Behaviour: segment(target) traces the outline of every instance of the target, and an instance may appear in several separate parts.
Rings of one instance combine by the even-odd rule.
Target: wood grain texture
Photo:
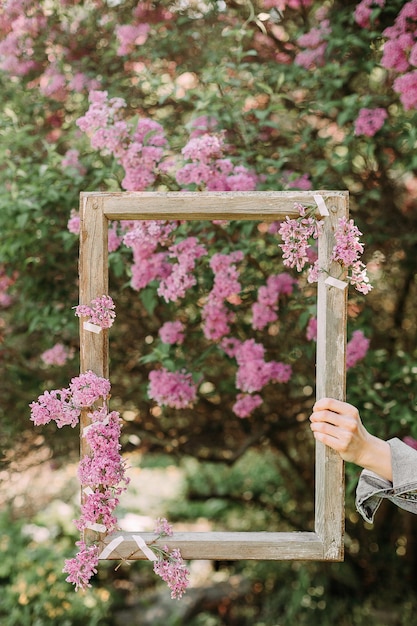
[[[179,548],[184,559],[233,560],[291,560],[295,559],[310,560],[323,560],[323,545],[321,539],[314,532],[177,532],[171,537],[165,537],[155,542],[155,537],[152,533],[136,532],[118,532],[106,537],[101,545],[102,549],[118,537],[123,537],[123,541],[107,558],[111,560],[143,560],[147,558],[138,547],[132,535],[140,535],[147,545],[153,545],[166,546],[170,549]]]
[[[345,364],[346,348],[347,290],[327,285],[325,281],[328,275],[343,280],[346,275],[340,275],[341,266],[331,261],[331,254],[335,242],[334,233],[340,218],[348,216],[348,198],[334,198],[329,204],[329,216],[324,221],[322,234],[319,239],[319,265],[324,271],[319,276],[317,303],[317,339],[316,392],[317,398],[330,397],[345,401],[345,392],[346,368]],[[343,462],[339,454],[323,444],[316,443],[316,453],[315,530],[322,539],[326,558],[338,560],[343,559],[344,507],[344,471]]]
[[[347,192],[343,191],[328,191],[322,190],[311,192],[290,191],[286,192],[175,192],[132,192],[104,193],[86,192],[81,195],[86,198],[93,197],[102,201],[103,210],[106,217],[113,220],[126,219],[210,220],[214,219],[235,220],[255,220],[270,221],[283,220],[288,215],[291,219],[299,216],[294,204],[299,203],[315,205],[314,195],[318,194],[323,196],[325,200],[346,196]]]
[[[80,198],[80,245],[79,268],[79,304],[90,304],[93,299],[108,293],[108,221],[104,214],[101,199],[93,196]],[[103,330],[98,334],[85,330],[83,324],[87,318],[80,318],[80,374],[91,370],[98,376],[109,378],[109,353],[108,330]],[[92,422],[87,415],[89,411],[85,409],[81,412],[80,425],[80,454],[82,458],[90,453],[89,447],[83,435],[83,429]],[[91,531],[85,530],[83,536],[85,541],[94,540],[96,535]],[[81,490],[81,502],[85,501],[85,494]]]

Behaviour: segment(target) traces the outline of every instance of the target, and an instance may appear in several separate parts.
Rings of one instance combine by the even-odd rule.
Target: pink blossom
[[[157,518],[155,525],[154,533],[158,535],[159,536],[173,536],[173,530],[172,525],[168,522],[166,518]]]
[[[110,392],[110,383],[108,379],[98,376],[90,370],[72,379],[69,386],[72,401],[75,407],[80,408],[93,406],[96,401],[107,398]]]
[[[118,222],[113,222],[109,224],[108,233],[108,252],[114,252],[119,248],[123,238],[122,236],[118,234]]]
[[[163,297],[166,302],[172,301],[174,302],[185,296],[186,291],[196,284],[196,279],[193,273],[197,259],[207,254],[205,247],[199,244],[196,237],[188,237],[182,241],[169,247],[169,257],[177,259],[177,263],[173,264],[169,275],[161,281],[157,291],[158,295]]]
[[[79,212],[74,209],[72,209],[70,215],[70,219],[68,220],[67,227],[69,232],[76,235],[79,235],[80,231],[80,217]]]
[[[231,358],[235,358],[237,352],[242,342],[236,338],[232,337],[224,337],[220,343],[220,347],[225,353],[225,354]]]
[[[358,116],[355,122],[355,135],[364,135],[370,137],[374,136],[377,131],[381,129],[388,116],[386,109],[382,108],[376,108],[372,109],[366,108],[361,108]]]
[[[64,155],[61,162],[61,166],[64,170],[67,169],[75,171],[81,176],[82,176],[86,173],[86,169],[81,163],[79,159],[79,151],[75,149],[70,149]]]
[[[79,519],[75,521],[76,528],[81,531],[90,527],[94,524],[101,524],[106,527],[106,532],[110,533],[117,530],[117,520],[113,513],[119,502],[112,489],[108,488],[103,491],[98,488],[85,496],[85,500],[81,507],[81,515]]]
[[[115,306],[111,297],[107,295],[103,295],[92,300],[90,305],[78,305],[75,309],[75,314],[79,317],[85,317],[89,318],[89,322],[101,327],[103,329],[107,329],[112,326],[116,315],[114,310]]]
[[[336,242],[333,249],[331,259],[338,262],[348,267],[353,264],[363,252],[364,246],[358,241],[361,233],[354,223],[352,219],[348,220],[344,217],[341,217],[338,222],[337,228],[335,232],[335,238]]]
[[[199,188],[211,191],[230,191],[234,190],[243,191],[255,190],[258,178],[255,173],[243,166],[239,165],[234,166],[230,159],[225,158],[224,154],[227,148],[224,143],[223,134],[215,134],[205,133],[203,134],[193,134],[189,141],[182,151],[184,158],[191,161],[178,170],[176,176],[177,182],[182,185],[195,185]]]
[[[177,549],[168,550],[167,546],[164,546],[162,555],[154,563],[154,572],[163,579],[171,590],[171,599],[180,599],[185,592],[189,584],[189,572],[182,558],[180,551]]]
[[[56,67],[50,65],[40,77],[39,89],[42,94],[48,97],[60,100],[64,98],[65,95],[66,81],[65,75]]]
[[[90,580],[93,575],[97,573],[97,568],[99,560],[99,550],[98,546],[94,545],[87,546],[83,540],[75,543],[79,548],[77,555],[72,559],[66,560],[63,572],[68,574],[66,581],[75,585],[75,592],[79,589],[85,590],[86,588],[91,587]]]
[[[163,252],[151,254],[149,257],[137,258],[131,267],[132,276],[131,279],[131,287],[138,291],[142,289],[155,279],[160,280],[164,280],[170,275],[172,266],[167,261],[167,253]]]
[[[412,71],[398,77],[393,83],[393,87],[396,92],[400,94],[400,99],[403,105],[406,110],[417,108],[417,71]]]
[[[346,355],[346,365],[347,369],[353,367],[361,360],[365,357],[367,353],[369,348],[370,340],[365,337],[364,333],[360,330],[357,330],[352,333],[352,336],[350,340],[347,344]]]
[[[250,393],[259,391],[266,385],[271,382],[287,383],[291,376],[292,371],[290,366],[282,363],[273,361],[265,362],[264,357],[265,349],[263,345],[255,342],[252,338],[242,343],[236,350],[235,356],[238,364],[238,369],[236,375],[236,387],[244,392]]]
[[[287,273],[269,276],[265,285],[260,287],[258,291],[258,301],[253,304],[252,309],[252,327],[256,330],[262,330],[270,323],[275,322],[278,318],[278,300],[281,295],[288,295],[292,293],[294,285],[297,281]]]
[[[399,72],[405,72],[409,68],[409,64],[406,53],[399,40],[397,39],[393,39],[387,41],[384,46],[384,50],[383,55],[381,61],[382,66],[388,69],[393,69]]]
[[[123,111],[127,104],[122,98],[113,98],[109,99],[107,91],[91,91],[89,95],[90,106],[86,114],[77,120],[77,124],[81,130],[89,135],[92,147],[101,151],[105,154],[111,154],[125,170],[125,174],[122,184],[123,188],[129,191],[140,191],[145,189],[155,181],[158,171],[158,167],[164,155],[164,150],[167,144],[162,126],[156,121],[145,118],[139,119],[135,128],[123,118]]]
[[[361,0],[355,9],[354,14],[354,18],[357,24],[363,28],[370,28],[371,24],[371,20],[372,14],[376,7],[384,8],[386,0]]]
[[[308,252],[311,238],[317,239],[323,225],[312,217],[306,216],[305,209],[302,205],[297,205],[300,215],[299,219],[290,219],[286,216],[286,220],[282,222],[279,228],[279,233],[284,241],[280,246],[283,251],[283,263],[288,267],[296,267],[297,271],[301,271],[305,265],[309,260]]]
[[[235,251],[229,254],[222,254],[218,253],[214,254],[210,261],[210,266],[214,274],[214,279],[213,286],[208,296],[207,301],[202,310],[203,328],[204,335],[209,339],[216,341],[220,339],[230,332],[230,324],[234,318],[233,312],[228,309],[225,304],[225,300],[230,299],[239,294],[241,287],[239,280],[239,272],[236,267],[236,263],[242,261],[244,254],[240,251]]]
[[[159,330],[159,335],[163,343],[170,344],[179,344],[183,343],[184,339],[184,333],[185,327],[183,323],[179,321],[175,321],[173,322],[166,322]]]
[[[308,190],[312,189],[312,184],[308,174],[307,173],[300,175],[293,171],[289,170],[282,171],[282,182],[286,190],[287,189]]]
[[[190,139],[204,135],[208,133],[214,133],[218,125],[217,119],[211,116],[203,115],[193,119],[190,124],[190,128],[191,130],[190,135]]]
[[[38,397],[37,402],[32,402],[29,406],[31,410],[31,419],[36,426],[48,424],[51,420],[56,422],[58,429],[65,425],[69,425],[74,428],[78,424],[80,413],[80,408],[73,405],[69,389],[62,389],[60,390],[46,391]]]
[[[230,325],[233,321],[235,317],[234,313],[228,309],[223,301],[212,299],[208,299],[202,310],[203,332],[206,338],[215,341],[221,339],[230,332]]]
[[[311,317],[308,322],[306,332],[306,336],[307,340],[311,341],[317,339],[317,318],[315,317]]]
[[[47,365],[52,365],[63,366],[67,361],[73,357],[73,350],[69,349],[61,343],[57,343],[51,348],[45,351],[41,354],[41,358],[43,362]]]
[[[252,414],[255,409],[261,405],[263,401],[260,395],[256,394],[252,395],[248,394],[238,394],[236,401],[233,406],[232,410],[238,417],[243,418],[247,418]]]
[[[129,54],[134,50],[135,46],[143,45],[147,40],[150,28],[150,25],[146,23],[138,23],[140,24],[121,25],[116,27],[116,35],[120,44],[117,53],[120,56],[124,56]]]
[[[297,41],[300,47],[307,49],[299,52],[295,58],[295,63],[307,69],[314,67],[322,66],[325,61],[325,53],[327,46],[327,39],[331,32],[330,23],[328,19],[324,19],[317,28],[313,28],[307,33],[301,36]]]
[[[116,487],[121,481],[126,481],[124,464],[119,452],[121,447],[119,441],[121,428],[119,414],[114,411],[107,415],[107,423],[99,422],[94,422],[89,428],[84,430],[84,435],[91,450],[91,455],[84,456],[81,460],[78,470],[78,474],[81,484],[93,487],[103,486],[108,487]]]
[[[184,371],[178,372],[169,372],[167,369],[163,368],[159,370],[154,370],[149,373],[149,381],[148,394],[150,398],[155,400],[160,406],[167,406],[178,409],[187,408],[191,407],[196,400],[197,396],[197,387],[192,378],[191,374]]]

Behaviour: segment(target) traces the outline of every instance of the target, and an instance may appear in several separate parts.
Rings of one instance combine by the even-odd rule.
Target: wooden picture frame
[[[342,284],[329,284],[325,282],[327,275],[340,279],[340,265],[331,262],[331,253],[334,243],[334,230],[340,217],[348,217],[348,191],[320,191],[302,192],[118,192],[85,192],[80,194],[80,251],[79,272],[80,304],[89,304],[92,299],[108,293],[108,220],[171,220],[248,220],[275,221],[299,217],[295,204],[299,203],[317,206],[316,216],[323,220],[323,230],[318,242],[319,266],[327,272],[320,274],[317,299],[317,315],[318,323],[316,373],[316,398],[328,396],[341,400],[345,399],[345,370],[347,289],[340,288]],[[338,561],[343,559],[344,515],[344,479],[343,462],[338,454],[323,444],[316,443],[315,523],[313,532],[175,532],[173,537],[164,537],[162,542],[170,548],[180,548],[183,559],[236,560],[242,559],[271,560],[315,560]],[[106,330],[98,334],[86,331],[80,323],[80,372],[92,370],[96,375],[109,378],[109,351],[108,334]],[[140,560],[148,558],[139,548],[134,536],[140,534],[146,543],[154,542],[153,533],[138,533],[120,532],[99,536],[105,558],[112,560]],[[81,455],[88,453],[82,430],[90,423],[85,410],[81,419]]]

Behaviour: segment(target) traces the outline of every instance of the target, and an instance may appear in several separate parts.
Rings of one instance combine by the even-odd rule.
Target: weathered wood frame
[[[185,220],[251,220],[274,221],[298,217],[295,203],[317,206],[313,196],[322,195],[330,215],[323,218],[323,233],[319,238],[319,266],[339,279],[340,266],[332,263],[330,258],[334,240],[334,230],[339,218],[348,216],[348,191],[313,191],[308,192],[215,192],[193,193],[126,192],[114,193],[87,192],[80,195],[80,304],[89,304],[93,298],[108,293],[108,220],[178,219]],[[164,538],[163,544],[180,549],[184,559],[234,560],[245,559],[270,560],[316,560],[337,561],[343,559],[344,513],[344,478],[343,463],[338,454],[319,442],[316,447],[315,512],[315,532],[175,532],[173,538]],[[345,362],[347,290],[325,284],[326,273],[319,278],[317,302],[318,328],[316,370],[316,398],[331,396],[340,400],[345,400]],[[100,376],[109,378],[109,347],[107,330],[97,334],[86,331],[80,321],[80,372],[91,370]],[[100,541],[103,548],[119,537],[124,539],[106,558],[113,560],[125,559],[140,560],[147,558],[138,547],[133,536],[139,533],[120,532],[110,535],[100,535]],[[81,455],[87,452],[82,430],[90,423],[85,411],[81,421]],[[150,533],[140,533],[146,543],[152,542],[155,536]],[[321,213],[317,209],[316,216],[321,219]]]

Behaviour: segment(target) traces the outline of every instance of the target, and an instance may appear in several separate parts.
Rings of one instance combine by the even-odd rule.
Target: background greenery
[[[391,25],[405,2],[395,1],[375,10],[371,28],[360,28],[352,17],[357,2],[285,2],[144,2],[142,20],[151,23],[149,39],[126,56],[117,55],[116,25],[131,23],[136,2],[50,1],[24,7],[26,16],[44,13],[47,25],[36,38],[34,69],[26,76],[0,71],[0,263],[10,276],[17,272],[12,304],[1,311],[0,340],[0,407],[3,486],[32,454],[36,475],[38,449],[44,448],[52,470],[65,468],[78,454],[75,432],[31,428],[28,405],[45,389],[65,387],[78,370],[77,357],[61,368],[44,366],[39,355],[58,341],[78,349],[77,322],[70,307],[77,305],[77,238],[66,230],[70,212],[77,208],[79,191],[120,189],[123,173],[111,157],[95,152],[74,123],[88,108],[88,93],[67,88],[48,97],[42,91],[42,76],[53,62],[69,81],[78,71],[99,80],[102,89],[126,99],[129,117],[146,116],[162,123],[175,156],[188,141],[190,121],[202,114],[215,117],[230,143],[234,160],[255,170],[262,179],[258,189],[291,189],[291,179],[307,173],[313,189],[349,189],[352,215],[363,234],[374,290],[366,298],[350,293],[349,330],[361,328],[372,341],[367,358],[348,373],[348,400],[359,407],[366,426],[380,437],[416,435],[416,307],[417,301],[416,110],[405,110],[392,87],[394,75],[381,66],[384,28]],[[146,466],[177,467],[183,477],[183,492],[162,511],[179,524],[207,518],[213,527],[301,529],[311,526],[313,485],[312,444],[305,422],[313,402],[313,389],[301,394],[311,381],[310,365],[302,366],[289,389],[268,388],[264,413],[250,420],[238,420],[229,412],[232,386],[212,352],[204,353],[214,386],[224,384],[225,405],[203,396],[193,411],[156,413],[146,398],[145,385],[151,363],[142,361],[144,343],[159,360],[177,357],[158,352],[157,342],[145,342],[172,313],[148,291],[139,295],[128,288],[128,252],[122,249],[111,257],[111,291],[117,303],[118,319],[111,338],[113,406],[126,417],[123,439],[126,453]],[[302,563],[216,563],[186,609],[168,604],[161,618],[152,614],[153,624],[221,625],[290,626],[295,623],[314,625],[410,624],[416,609],[415,588],[417,553],[415,524],[411,515],[383,505],[372,528],[356,514],[353,501],[358,469],[347,467],[346,558],[342,564]],[[104,566],[87,596],[73,594],[61,572],[63,558],[71,557],[76,536],[71,525],[33,508],[17,505],[12,488],[3,488],[4,510],[1,517],[0,616],[6,626],[56,624],[117,624],[118,616],[131,607],[130,623],[145,624],[151,606],[166,606],[146,563],[119,570]],[[298,37],[320,24],[316,11],[325,6],[331,26],[323,65],[306,69],[294,63]],[[373,138],[354,134],[354,122],[361,107],[385,107],[389,118]],[[313,359],[312,346],[302,339],[307,318],[291,307],[282,311],[298,339],[301,353]],[[69,148],[79,149],[85,173],[61,167],[62,157]],[[178,189],[174,180],[161,173],[152,190]],[[265,256],[263,272],[275,271],[276,258]],[[10,2],[0,7],[4,37]],[[245,237],[254,254],[260,246],[255,235]],[[44,530],[43,536],[25,528],[29,523]],[[76,516],[76,497],[68,500]],[[274,337],[262,337],[272,347]],[[289,353],[283,337],[281,351]]]

